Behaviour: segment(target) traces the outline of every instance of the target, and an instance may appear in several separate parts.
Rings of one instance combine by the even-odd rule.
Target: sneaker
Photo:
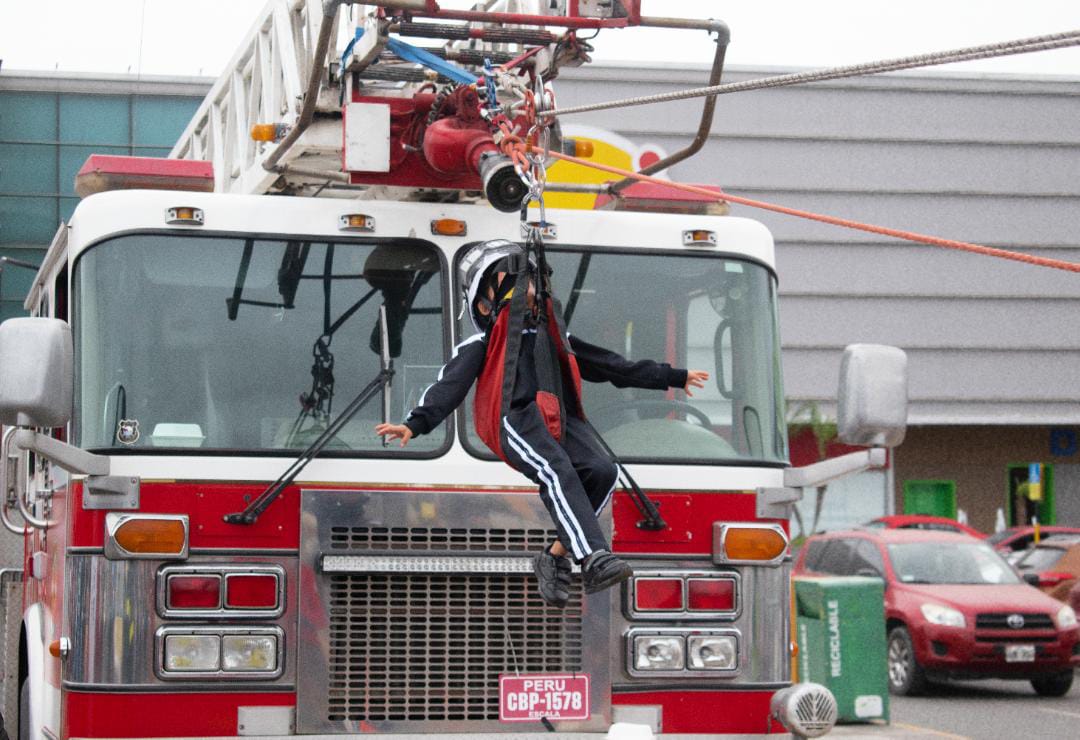
[[[533,568],[537,578],[539,592],[546,604],[559,608],[563,608],[568,604],[571,581],[571,563],[568,557],[552,555],[549,547],[533,559]]]
[[[633,568],[627,563],[606,550],[597,550],[592,553],[583,564],[584,581],[584,589],[586,593],[592,593],[600,591],[625,581],[633,575]]]

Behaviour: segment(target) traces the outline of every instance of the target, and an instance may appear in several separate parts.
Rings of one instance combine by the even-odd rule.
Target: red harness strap
[[[506,458],[500,447],[500,432],[503,382],[506,366],[505,357],[507,329],[509,312],[501,311],[489,334],[487,349],[483,368],[478,379],[474,401],[474,423],[477,433],[483,442],[497,455],[505,461]]]
[[[552,301],[548,299],[546,309],[545,334],[537,334],[533,360],[536,364],[537,385],[536,404],[552,437],[561,441],[564,427],[563,415],[569,405],[569,412],[584,419],[581,401],[581,375],[575,357],[569,349],[561,322]],[[513,383],[507,383],[508,371],[513,373],[516,379],[517,358],[507,356],[509,333],[512,329],[510,320],[513,310],[500,310],[494,325],[490,331],[484,366],[478,379],[474,403],[474,422],[477,433],[487,446],[502,459],[507,460],[500,445],[501,419],[509,412]],[[520,348],[520,343],[512,343],[515,352]]]

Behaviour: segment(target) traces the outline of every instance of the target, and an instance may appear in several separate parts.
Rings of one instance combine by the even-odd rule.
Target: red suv
[[[922,693],[931,679],[970,678],[1027,679],[1042,696],[1064,696],[1073,684],[1073,667],[1080,664],[1080,629],[1074,609],[1027,585],[990,545],[965,535],[925,530],[885,529],[836,532],[810,537],[798,553],[794,574],[881,576],[885,582],[888,675],[891,692],[902,695]]]

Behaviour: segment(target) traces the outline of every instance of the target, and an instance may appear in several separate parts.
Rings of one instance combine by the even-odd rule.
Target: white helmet
[[[490,318],[478,315],[476,303],[485,274],[499,263],[505,261],[505,272],[514,272],[521,267],[514,264],[515,260],[524,258],[526,249],[521,245],[502,238],[483,242],[478,242],[471,246],[458,263],[459,282],[463,293],[464,309],[468,312],[471,322],[478,332],[484,332]],[[535,266],[535,261],[530,258],[529,263]]]

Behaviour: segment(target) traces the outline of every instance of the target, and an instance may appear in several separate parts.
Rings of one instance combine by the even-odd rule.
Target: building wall
[[[840,356],[847,343],[864,342],[898,345],[908,353],[910,386],[909,433],[896,454],[893,480],[865,476],[829,487],[818,527],[829,529],[866,520],[869,502],[881,506],[880,484],[899,512],[906,480],[944,479],[957,481],[957,501],[977,528],[993,529],[996,509],[1005,503],[1007,463],[1062,462],[1046,451],[1050,425],[1080,430],[1080,321],[1080,280],[1072,273],[901,241],[733,205],[732,213],[764,221],[776,236],[785,386],[789,402],[811,401],[833,417]],[[719,184],[731,193],[813,211],[1080,263],[1080,105],[1080,80],[955,74],[935,71],[834,81],[721,96],[705,150],[670,171],[673,180]],[[559,81],[560,107],[705,85],[706,69],[596,67],[566,71]],[[693,138],[700,114],[700,100],[567,116],[562,122],[607,126],[635,142],[654,142],[673,152]],[[1080,485],[1077,465],[1058,479],[1059,511],[1080,509]],[[728,82],[776,75],[789,70],[737,69],[724,73]]]
[[[1058,512],[1057,523],[1080,526],[1080,520],[1075,519],[1077,491],[1070,485],[1080,467],[1080,452],[1057,454],[1062,448],[1051,440],[1052,426],[986,426],[958,428],[949,426],[924,426],[910,429],[904,443],[895,451],[895,473],[898,480],[955,480],[958,505],[967,512],[970,524],[981,531],[994,532],[997,509],[1007,506],[1007,465],[1041,462],[1055,467],[1055,494]],[[902,489],[896,496],[896,512],[903,511]]]
[[[699,155],[672,168],[672,179],[719,184],[732,193],[804,209],[1080,263],[1080,178],[1080,80],[961,75],[934,72],[859,78],[720,96],[710,140]],[[910,363],[910,422],[914,425],[1080,424],[1080,387],[1074,376],[1080,365],[1080,323],[1067,319],[1080,313],[1080,280],[1070,273],[906,242],[733,205],[732,212],[765,222],[776,235],[786,390],[791,401],[814,401],[831,413],[842,347],[851,342],[891,343],[906,350]],[[706,69],[678,67],[645,69],[594,66],[565,72],[558,82],[560,107],[704,85]],[[671,152],[690,140],[698,125],[700,100],[566,116],[562,121],[610,127],[635,142],[655,141]],[[786,70],[738,69],[725,74],[726,82],[775,75]]]
[[[88,77],[64,77],[40,73],[5,73],[0,76],[0,255],[38,264],[61,221],[68,218],[75,207],[74,176],[91,153],[154,156],[165,156],[209,88],[205,81],[159,80],[136,81],[130,78]],[[0,277],[0,319],[23,314],[22,301],[31,284],[34,272],[7,264]]]

